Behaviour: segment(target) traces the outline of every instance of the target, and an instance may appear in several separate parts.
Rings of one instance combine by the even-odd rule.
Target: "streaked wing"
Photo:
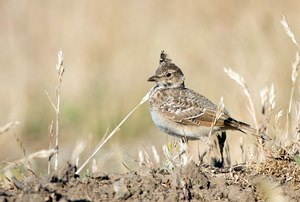
[[[218,107],[209,100],[203,96],[193,91],[186,89],[182,89],[175,92],[173,89],[172,96],[167,97],[161,104],[160,107],[161,111],[165,114],[167,118],[171,120],[185,125],[204,126],[211,127],[212,122],[215,120],[215,114]],[[230,116],[226,113],[224,113],[215,125],[220,126],[224,126],[224,121]],[[166,93],[169,94],[170,92]]]

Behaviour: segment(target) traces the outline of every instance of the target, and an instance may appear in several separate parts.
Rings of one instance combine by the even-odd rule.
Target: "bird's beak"
[[[159,77],[157,75],[153,75],[155,76],[151,76],[150,79],[149,77],[147,81],[150,82],[155,82],[159,81]]]

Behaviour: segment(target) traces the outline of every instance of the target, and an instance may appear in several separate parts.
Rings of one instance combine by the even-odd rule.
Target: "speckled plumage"
[[[231,118],[227,110],[224,110],[220,117],[212,128],[212,124],[215,122],[215,117],[218,106],[205,97],[192,90],[185,87],[184,82],[184,75],[180,68],[175,65],[167,56],[163,51],[160,57],[160,64],[154,76],[150,77],[148,81],[156,82],[156,85],[151,89],[149,100],[149,107],[152,119],[156,126],[166,133],[173,136],[184,137],[189,140],[195,140],[207,137],[209,133],[213,134],[220,131],[231,130],[236,130],[244,132],[244,130],[253,134],[257,134],[257,131],[249,126],[249,125]],[[264,138],[262,135],[258,135]]]

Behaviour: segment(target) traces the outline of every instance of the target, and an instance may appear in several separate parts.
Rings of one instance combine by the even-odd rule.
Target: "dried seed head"
[[[294,44],[298,47],[299,47],[299,46],[294,36],[293,32],[292,32],[290,27],[287,22],[285,16],[283,15],[281,20],[281,24],[282,24],[287,34],[291,39]]]
[[[62,51],[60,49],[58,52],[58,61],[56,65],[57,74],[59,79],[61,80],[61,78],[65,70],[64,65],[63,67],[64,60],[64,56]]]
[[[269,96],[269,102],[271,110],[273,110],[275,107],[275,99],[276,95],[274,85],[272,84],[270,89]]]
[[[298,75],[298,69],[300,62],[299,52],[297,51],[295,60],[292,64],[292,81],[294,84]]]

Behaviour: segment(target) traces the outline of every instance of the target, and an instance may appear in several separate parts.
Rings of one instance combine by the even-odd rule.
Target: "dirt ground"
[[[299,201],[300,197],[300,168],[295,162],[284,160],[274,160],[257,165],[239,165],[228,168],[217,168],[207,165],[197,165],[192,161],[186,166],[175,169],[172,173],[157,169],[139,173],[135,172],[130,172],[126,174],[110,174],[98,173],[88,177],[79,178],[75,175],[76,167],[68,164],[59,173],[41,177],[29,177],[22,181],[15,178],[10,179],[11,187],[3,184],[0,188],[0,201],[126,201],[230,201]]]

